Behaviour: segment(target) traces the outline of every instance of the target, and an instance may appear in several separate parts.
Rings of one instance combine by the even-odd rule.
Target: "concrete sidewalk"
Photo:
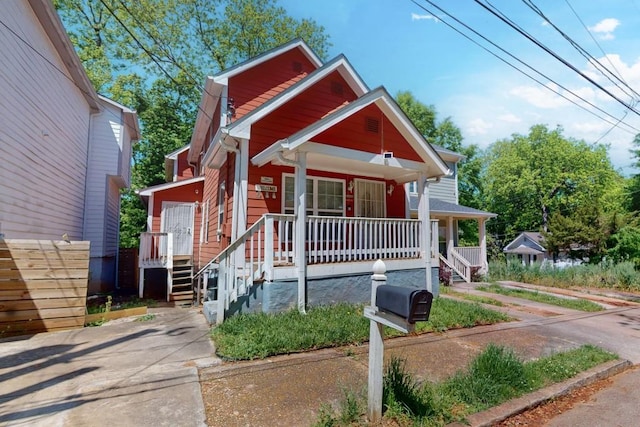
[[[528,360],[577,347],[588,342],[619,354],[623,360],[599,367],[571,381],[506,404],[489,412],[477,414],[469,418],[471,425],[488,425],[515,413],[532,404],[557,395],[567,389],[626,369],[633,363],[640,363],[640,308],[636,304],[611,309],[596,313],[587,313],[564,309],[560,315],[554,307],[518,300],[518,306],[506,306],[500,309],[525,320],[496,325],[451,331],[447,333],[398,338],[385,341],[385,357],[395,356],[406,359],[408,370],[421,380],[438,381],[448,377],[463,367],[489,343],[502,344],[514,349],[523,359]],[[337,406],[343,397],[345,389],[366,394],[368,350],[366,346],[331,349],[296,355],[276,357],[263,361],[236,363],[226,363],[201,370],[203,397],[209,416],[208,421],[211,426],[235,426],[310,425],[317,420],[319,407],[324,404]],[[591,425],[587,422],[566,425]],[[502,297],[490,294],[497,299]]]
[[[0,340],[0,425],[60,426],[206,426],[197,369],[217,363],[209,336],[209,327],[201,313],[192,309],[160,308],[149,310],[156,315],[155,319],[139,322],[129,319],[110,322],[104,326]]]

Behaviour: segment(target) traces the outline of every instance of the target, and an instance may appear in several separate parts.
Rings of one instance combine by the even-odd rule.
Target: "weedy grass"
[[[491,262],[489,268],[489,276],[487,280],[491,281],[510,280],[546,286],[566,288],[571,287],[579,287],[617,289],[636,292],[640,291],[640,272],[636,268],[634,263],[630,261],[620,262],[621,263],[603,262],[596,264],[584,264],[559,268],[546,264],[536,264],[524,266],[519,263]]]
[[[271,356],[348,345],[359,345],[367,341],[369,336],[369,320],[363,316],[363,306],[342,303],[337,305],[312,307],[304,315],[294,309],[286,312],[272,314],[260,313],[242,314],[231,317],[220,325],[213,328],[211,334],[215,343],[217,355],[227,360],[245,360],[265,358]],[[436,298],[433,303],[429,322],[417,322],[416,333],[421,333],[497,323],[511,320],[508,316],[488,309],[476,304],[442,298]],[[385,335],[389,337],[397,336],[402,334],[390,328],[385,328]]]
[[[559,297],[542,292],[532,291],[521,289],[506,288],[496,284],[490,284],[492,285],[478,287],[477,289],[482,291],[495,293],[503,295],[515,297],[557,306],[588,312],[596,312],[605,309],[600,305],[588,300],[568,298]]]
[[[439,383],[425,382],[421,384],[407,371],[405,361],[392,357],[386,365],[383,383],[383,405],[384,417],[391,425],[406,426],[442,426],[455,421],[464,422],[465,416],[484,410],[554,383],[566,380],[581,372],[608,361],[618,359],[616,355],[589,344],[566,352],[554,354],[534,361],[524,362],[511,349],[491,343],[463,369],[448,379]],[[349,406],[349,417],[343,417],[341,407],[334,411],[326,405],[321,410],[316,426],[348,426],[359,425],[353,420],[363,420],[365,416],[365,405],[352,402]],[[363,408],[360,414],[353,413],[357,407]]]

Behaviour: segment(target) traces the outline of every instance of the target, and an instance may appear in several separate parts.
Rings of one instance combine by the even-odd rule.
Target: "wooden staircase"
[[[173,260],[172,283],[172,291],[169,297],[169,301],[174,303],[175,305],[184,306],[192,305],[194,297],[193,284],[193,262],[191,256],[174,256]]]

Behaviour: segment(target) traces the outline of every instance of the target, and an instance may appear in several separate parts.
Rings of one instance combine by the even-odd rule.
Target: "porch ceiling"
[[[379,178],[390,180],[400,183],[410,182],[416,180],[420,171],[427,172],[425,163],[392,157],[387,159],[381,154],[377,154],[328,145],[309,141],[297,150],[306,153],[306,164],[309,169]],[[290,163],[295,161],[295,152],[287,151],[283,147],[283,151],[274,152],[270,162],[277,165]]]

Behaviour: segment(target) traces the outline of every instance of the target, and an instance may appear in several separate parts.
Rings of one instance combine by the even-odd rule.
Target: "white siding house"
[[[109,277],[114,284],[118,238],[119,189],[128,185],[131,141],[140,137],[135,112],[97,95],[93,88],[50,0],[1,0],[0,6],[0,90],[0,237],[19,239],[47,239],[60,240],[65,233],[71,240],[89,240],[91,244],[91,293],[106,288],[102,278]],[[104,257],[112,268],[108,275],[103,272]]]

